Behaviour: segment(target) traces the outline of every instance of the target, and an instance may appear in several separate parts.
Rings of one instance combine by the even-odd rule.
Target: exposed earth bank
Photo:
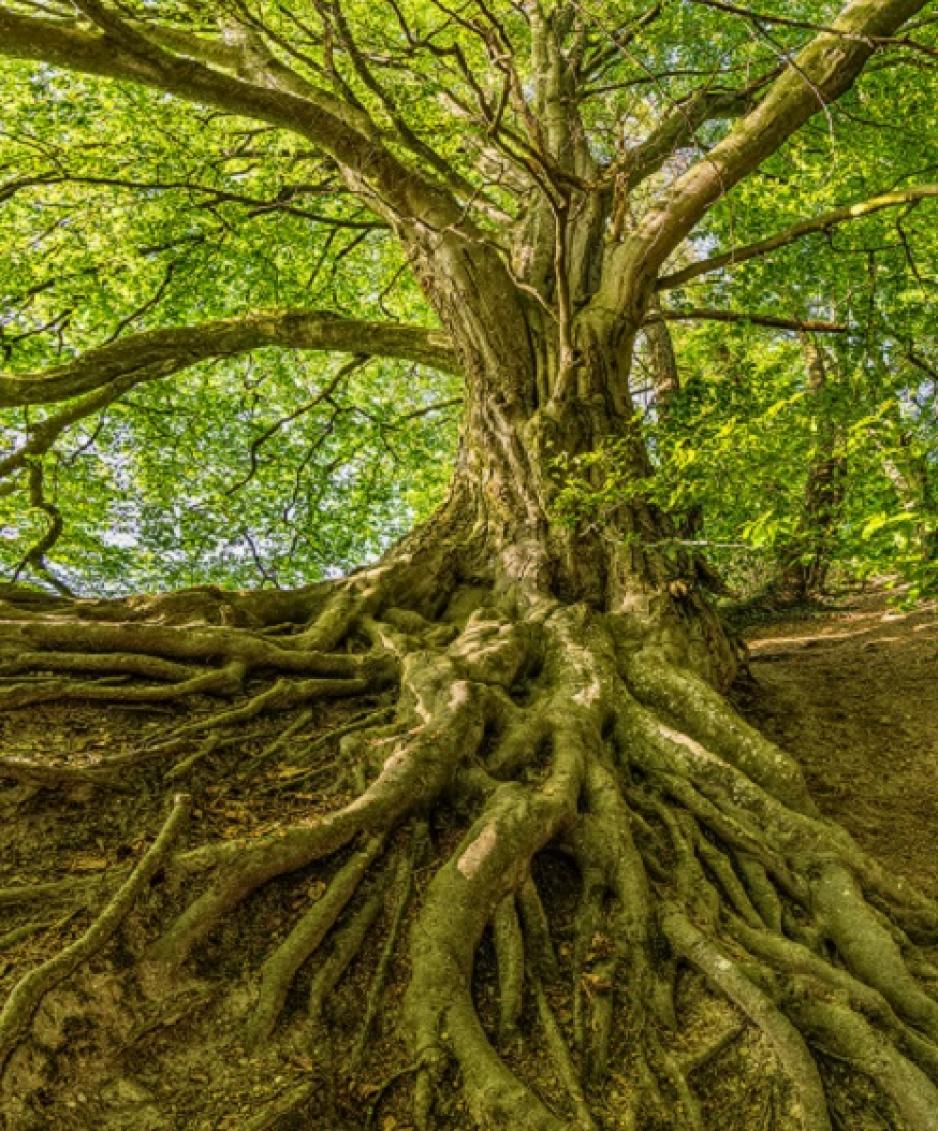
[[[932,896],[938,895],[938,607],[934,604],[909,612],[889,609],[882,591],[840,596],[821,608],[780,613],[746,629],[753,682],[740,681],[734,692],[735,703],[752,723],[801,760],[813,795],[824,812],[845,826],[867,850]]]

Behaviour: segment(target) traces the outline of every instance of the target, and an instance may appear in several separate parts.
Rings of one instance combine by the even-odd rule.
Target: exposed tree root
[[[513,894],[504,898],[496,910],[493,922],[493,929],[498,972],[499,1006],[498,1042],[506,1048],[518,1034],[523,1002],[524,954],[522,932]]]
[[[73,911],[55,920],[38,920],[24,924],[0,935],[0,953],[13,947],[37,933],[54,928],[60,928],[66,925],[78,912]]]
[[[50,765],[24,758],[0,758],[0,777],[49,788],[58,788],[83,785],[92,785],[106,787],[114,790],[125,791],[131,787],[126,780],[122,780],[113,769],[101,766],[77,767]]]
[[[417,821],[414,826],[409,853],[400,856],[393,883],[394,909],[387,935],[368,993],[358,1034],[351,1051],[350,1066],[354,1070],[362,1061],[381,1006],[385,987],[392,964],[397,954],[402,923],[412,893],[413,871],[417,858],[425,847],[426,829],[422,821]]]
[[[35,902],[53,902],[62,898],[73,899],[87,889],[90,881],[86,878],[70,878],[66,880],[35,884],[14,885],[0,889],[0,907]]]
[[[132,908],[135,900],[163,863],[183,829],[189,812],[190,802],[186,795],[178,795],[160,833],[140,862],[94,922],[78,939],[45,963],[35,968],[16,983],[0,1014],[0,1069],[4,1065],[28,1026],[44,995],[55,985],[71,974],[82,963],[108,942]]]
[[[741,721],[701,677],[614,618],[540,597],[520,604],[493,593],[459,593],[420,611],[390,605],[381,571],[302,604],[302,622],[278,621],[276,634],[226,626],[177,626],[93,619],[54,605],[55,624],[39,615],[9,622],[32,649],[5,663],[10,676],[51,673],[70,697],[155,702],[200,688],[245,697],[228,708],[185,719],[129,754],[83,767],[4,761],[0,773],[41,784],[113,784],[117,768],[142,770],[151,756],[183,755],[163,776],[201,782],[221,746],[236,746],[249,720],[293,712],[256,754],[238,759],[232,778],[259,795],[302,800],[301,789],[332,775],[318,803],[270,831],[173,850],[185,806],[178,805],[157,841],[84,936],[19,982],[0,1021],[3,1058],[25,1037],[42,994],[112,937],[156,868],[165,866],[177,915],[150,930],[140,969],[152,992],[210,941],[255,893],[296,873],[329,873],[313,901],[268,945],[242,1031],[249,1048],[263,1051],[288,1038],[324,1071],[340,1039],[348,1072],[365,1070],[373,1042],[388,1040],[386,1004],[406,970],[398,1064],[370,1100],[374,1111],[412,1087],[414,1124],[547,1129],[670,1127],[828,1131],[835,1126],[931,1129],[938,1111],[938,1005],[931,943],[938,937],[937,908],[868,858],[844,831],[819,816],[793,760]],[[257,1119],[266,1127],[321,1100],[335,1123],[346,1084],[331,1075],[321,1088],[307,1080],[285,1087]],[[714,1071],[746,1073],[745,1049],[771,1085],[738,1095],[738,1112],[720,1123],[708,1106]],[[367,709],[339,716],[324,734],[302,737],[314,721],[308,701],[372,695]],[[87,896],[88,880],[0,890],[0,905]],[[329,1006],[367,952],[373,968],[358,994],[354,1024],[342,1025]],[[886,1124],[842,1107],[844,1079],[875,1090]],[[688,1045],[681,1039],[687,1016],[722,1002],[717,1024]],[[6,707],[18,706],[49,685],[22,681],[6,688]],[[574,896],[564,910],[550,871],[561,862]],[[304,984],[308,1009],[299,1023],[290,990]],[[492,1009],[478,998],[479,976],[496,989]],[[458,1102],[444,1081],[458,1071]]]
[[[677,953],[698,967],[715,988],[725,994],[767,1037],[790,1084],[795,1097],[796,1113],[806,1131],[830,1131],[830,1122],[825,1094],[817,1067],[800,1032],[749,977],[729,959],[679,910],[666,908],[662,916],[663,930]]]
[[[259,996],[248,1030],[248,1047],[254,1047],[269,1036],[281,1010],[292,979],[300,967],[314,952],[333,926],[383,847],[382,838],[376,837],[370,840],[350,858],[330,884],[326,892],[297,923],[288,936],[267,959],[262,968]]]

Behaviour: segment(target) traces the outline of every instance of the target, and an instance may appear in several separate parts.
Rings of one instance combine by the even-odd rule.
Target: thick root
[[[150,988],[212,947],[228,923],[251,921],[254,903],[324,873],[312,906],[292,904],[257,972],[245,1039],[254,1056],[312,1057],[314,1075],[285,1085],[256,1118],[258,1127],[307,1116],[322,1091],[321,1125],[339,1125],[348,1083],[324,1070],[333,1060],[363,1074],[380,1044],[381,1083],[366,1097],[370,1119],[411,1091],[414,1126],[517,1127],[525,1131],[668,1126],[693,1131],[832,1131],[857,1115],[841,1098],[852,1088],[874,1095],[877,1113],[856,1127],[928,1129],[938,1110],[938,981],[927,946],[938,909],[885,871],[814,807],[795,761],[741,721],[712,688],[600,614],[545,599],[516,602],[495,594],[436,595],[419,609],[400,607],[402,585],[379,569],[296,600],[271,599],[272,629],[242,624],[186,625],[119,618],[113,603],[79,613],[68,601],[6,614],[21,653],[8,652],[0,669],[7,708],[58,697],[150,704],[206,693],[236,698],[229,706],[176,720],[133,751],[81,765],[4,759],[0,775],[31,786],[127,786],[158,757],[157,785],[184,777],[195,791],[219,786],[219,750],[246,745],[263,717],[262,746],[237,757],[225,787],[243,790],[247,806],[276,801],[290,807],[289,821],[233,839],[204,839],[186,852],[174,847],[187,807],[180,801],[156,842],[83,936],[19,981],[0,1020],[0,1060],[25,1039],[44,994],[111,939],[158,868],[167,872],[163,901],[133,937]],[[28,905],[93,899],[100,882],[78,879],[0,890],[0,906],[26,905],[31,917],[0,937],[11,950],[62,919]],[[733,1072],[740,1080],[733,1111],[710,1098]],[[355,711],[325,701],[362,697]],[[349,1017],[329,1007],[341,997]]]

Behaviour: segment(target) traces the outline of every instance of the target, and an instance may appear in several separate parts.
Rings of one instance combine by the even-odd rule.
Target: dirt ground
[[[841,822],[867,850],[933,896],[938,895],[938,602],[908,613],[889,609],[882,591],[841,596],[822,609],[782,613],[744,631],[750,650],[753,682],[739,684],[733,696],[749,721],[801,760],[813,795],[824,813]]]

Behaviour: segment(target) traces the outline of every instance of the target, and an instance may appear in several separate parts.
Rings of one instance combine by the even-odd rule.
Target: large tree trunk
[[[207,590],[144,601],[6,603],[3,703],[9,711],[76,698],[147,707],[193,705],[124,754],[54,764],[7,758],[1,769],[29,796],[54,788],[106,808],[120,786],[152,790],[186,781],[198,809],[190,848],[177,843],[188,802],[180,800],[157,842],[133,871],[116,867],[110,893],[76,879],[29,891],[0,891],[1,903],[65,899],[97,917],[76,920],[77,939],[57,957],[23,974],[0,1017],[6,1103],[15,1127],[38,1127],[80,1078],[110,1100],[61,1126],[133,1126],[118,1093],[146,1057],[170,1074],[165,1100],[145,1104],[152,1126],[175,1126],[168,1096],[187,1097],[187,1127],[211,1125],[179,1064],[226,1077],[292,1080],[239,1126],[362,1126],[361,1084],[386,1076],[370,1094],[373,1110],[399,1112],[406,1092],[415,1127],[822,1129],[933,1128],[938,1107],[938,1013],[927,949],[938,937],[937,909],[867,857],[847,834],[818,815],[795,761],[745,724],[719,694],[733,670],[733,648],[679,560],[664,553],[668,520],[628,491],[601,524],[555,522],[551,507],[569,461],[613,443],[625,478],[648,470],[626,389],[632,338],[588,320],[568,343],[483,260],[456,246],[427,286],[466,366],[468,404],[454,486],[441,511],[375,567],[301,593],[240,595]],[[335,698],[365,705],[340,717],[324,747],[290,743],[308,703]],[[239,839],[213,835],[210,800],[219,794],[261,808],[267,826]],[[237,761],[254,720],[273,711],[285,738]],[[106,1025],[73,1047],[59,1037],[67,1014]],[[198,971],[194,1023],[177,997]],[[264,914],[278,925],[265,941],[250,925]],[[196,710],[208,695],[232,698],[226,709]],[[102,947],[121,930],[117,957],[101,962]],[[157,871],[167,879],[146,901],[140,894]],[[281,807],[260,804],[274,783]]]

